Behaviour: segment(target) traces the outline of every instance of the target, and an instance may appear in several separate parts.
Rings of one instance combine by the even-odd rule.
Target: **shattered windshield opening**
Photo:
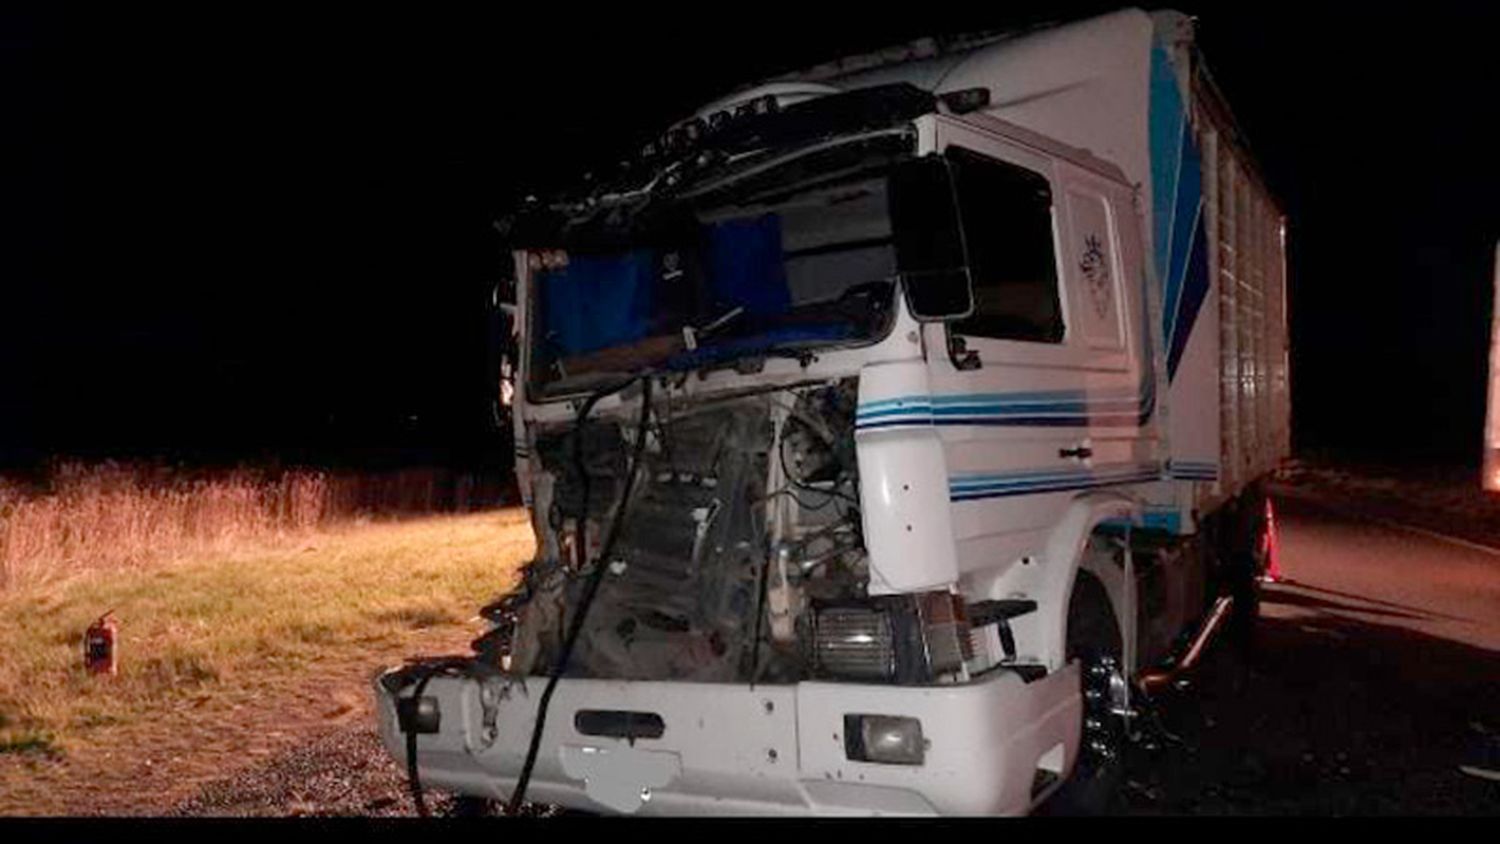
[[[603,213],[577,230],[563,259],[532,267],[530,384],[540,396],[579,391],[644,368],[685,370],[724,364],[748,357],[804,354],[812,348],[873,342],[886,334],[891,321],[896,260],[887,197],[887,173],[893,164],[912,155],[911,136],[901,133],[870,142],[833,145],[770,167],[747,167],[743,177],[722,177],[649,206]]]

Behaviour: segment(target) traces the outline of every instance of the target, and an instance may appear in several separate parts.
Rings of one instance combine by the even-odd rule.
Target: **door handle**
[[[1087,446],[1079,446],[1074,448],[1067,448],[1059,449],[1058,454],[1060,458],[1089,459],[1093,453],[1091,448]]]

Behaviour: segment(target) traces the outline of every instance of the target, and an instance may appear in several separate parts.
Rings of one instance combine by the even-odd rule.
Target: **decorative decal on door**
[[[1068,190],[1068,205],[1072,231],[1072,265],[1067,269],[1074,290],[1075,323],[1089,349],[1107,353],[1124,351],[1125,334],[1121,311],[1121,294],[1115,268],[1114,229],[1107,201],[1103,195],[1080,184]]]
[[[1088,287],[1095,310],[1101,321],[1109,316],[1111,292],[1111,282],[1106,255],[1099,234],[1090,234],[1085,239],[1083,253],[1079,263],[1080,270],[1088,283]]]

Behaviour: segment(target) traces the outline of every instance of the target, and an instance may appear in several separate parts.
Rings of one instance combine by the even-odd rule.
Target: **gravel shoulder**
[[[308,736],[300,746],[264,764],[254,766],[204,787],[199,793],[173,807],[166,813],[173,816],[283,817],[312,816],[352,816],[375,817],[411,816],[417,813],[404,773],[387,755],[372,727],[360,725],[323,730]],[[427,796],[428,809],[437,815],[453,812],[452,798],[435,792]]]
[[[234,775],[204,786],[196,795],[173,806],[165,814],[177,817],[415,817],[417,810],[404,769],[385,751],[373,726],[353,725],[316,732],[297,748],[263,764],[250,766]],[[428,790],[423,797],[430,815],[439,817],[460,815],[462,810],[451,794]],[[530,803],[521,810],[528,816],[549,816],[562,813],[558,807]]]

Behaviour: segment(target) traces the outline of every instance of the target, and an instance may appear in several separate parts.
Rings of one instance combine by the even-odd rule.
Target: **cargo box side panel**
[[[1272,289],[1270,299],[1274,309],[1274,318],[1267,324],[1271,334],[1268,344],[1271,372],[1272,406],[1271,410],[1274,432],[1274,462],[1278,464],[1291,456],[1292,450],[1289,352],[1290,348],[1289,320],[1287,308],[1286,219],[1276,207],[1272,206],[1273,239],[1269,242]]]
[[[1245,486],[1275,469],[1290,454],[1290,423],[1284,218],[1258,176],[1217,93],[1200,80],[1195,86],[1195,118],[1202,143],[1209,152],[1204,157],[1211,272],[1217,285],[1219,389],[1220,477],[1217,489],[1199,503],[1212,506],[1242,490]]]
[[[1220,336],[1219,398],[1221,421],[1221,487],[1231,491],[1242,481],[1244,469],[1239,456],[1242,452],[1240,417],[1240,403],[1237,320],[1238,266],[1236,254],[1237,195],[1242,189],[1233,157],[1227,150],[1220,155],[1216,143],[1214,190],[1215,249],[1213,262],[1219,296]]]

